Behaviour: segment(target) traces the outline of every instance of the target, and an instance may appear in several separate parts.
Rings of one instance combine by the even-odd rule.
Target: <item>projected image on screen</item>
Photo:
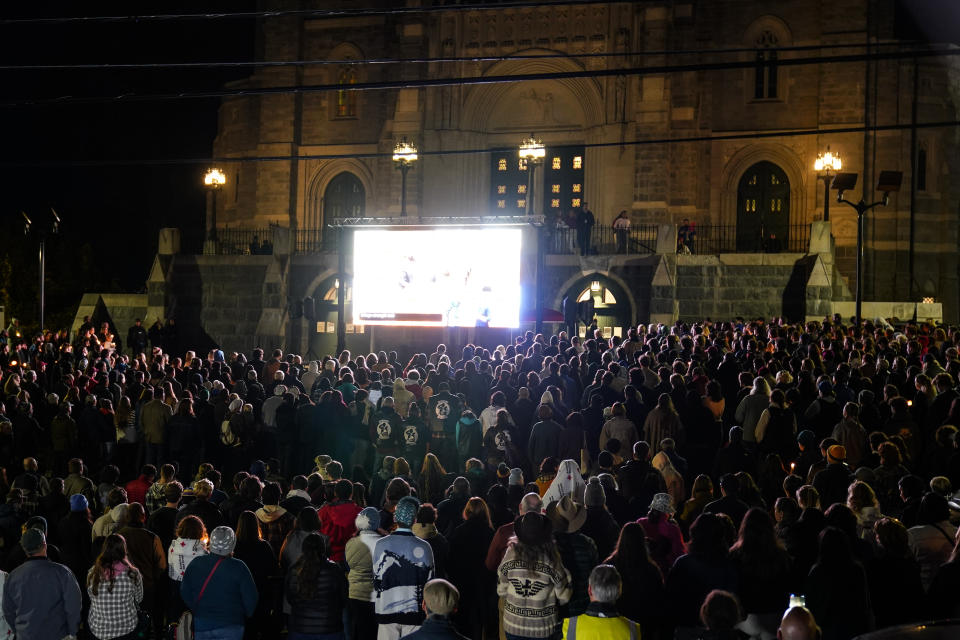
[[[353,323],[360,324],[483,327],[519,327],[520,295],[521,229],[510,227],[476,228],[391,230],[387,229],[358,229],[354,236]]]

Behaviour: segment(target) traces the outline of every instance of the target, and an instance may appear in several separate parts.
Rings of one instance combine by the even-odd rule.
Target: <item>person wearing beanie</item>
[[[348,568],[348,598],[347,603],[349,631],[349,637],[359,640],[371,640],[377,636],[377,624],[375,614],[375,605],[377,593],[374,588],[373,567],[373,555],[377,543],[382,537],[378,531],[380,523],[379,511],[373,507],[366,507],[359,512],[354,521],[358,534],[347,541],[344,551],[345,561]]]
[[[209,543],[210,554],[196,557],[187,567],[179,590],[184,602],[193,613],[194,633],[195,640],[241,640],[244,632],[245,619],[254,615],[258,599],[258,593],[252,575],[244,562],[231,556],[237,543],[235,533],[230,527],[218,526],[210,532]]]
[[[71,570],[60,564],[50,561],[47,555],[46,536],[39,528],[28,528],[20,539],[20,546],[28,560],[8,575],[4,573],[2,607],[5,624],[18,637],[26,639],[55,639],[76,637],[81,620],[82,599],[79,584]]]
[[[822,507],[824,512],[832,505],[838,503],[844,504],[846,501],[848,488],[853,479],[853,475],[846,463],[847,452],[844,446],[839,444],[834,444],[827,449],[826,466],[823,470],[818,472],[814,478],[813,485],[819,493]]]
[[[70,510],[67,516],[60,520],[56,525],[57,539],[61,548],[63,564],[70,568],[79,583],[85,583],[86,575],[95,558],[92,548],[92,529],[93,521],[88,506],[87,499],[78,493],[70,496],[68,503]]]
[[[397,529],[391,534],[377,541],[373,552],[373,580],[376,593],[375,610],[378,626],[378,640],[396,640],[417,630],[425,619],[422,609],[423,586],[434,576],[434,562],[432,548],[427,542],[415,536],[411,529],[415,522],[420,503],[416,498],[407,495],[398,502],[394,514]]]
[[[457,612],[460,596],[458,589],[448,581],[441,579],[433,579],[424,586],[424,599],[423,608],[427,616],[420,630],[406,636],[407,640],[467,640],[467,638],[456,631],[451,622],[452,615]]]
[[[795,461],[796,466],[792,472],[802,478],[806,478],[809,471],[810,467],[821,459],[817,444],[817,438],[815,433],[810,430],[803,430],[797,436],[797,442],[799,450],[799,455]]]
[[[606,507],[606,492],[600,480],[596,475],[588,479],[584,494],[584,503],[587,513],[587,518],[581,530],[583,534],[592,539],[596,543],[599,559],[607,558],[612,552],[619,536],[620,526]]]

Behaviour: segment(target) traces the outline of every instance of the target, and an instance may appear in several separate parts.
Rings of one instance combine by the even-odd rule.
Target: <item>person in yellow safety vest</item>
[[[590,603],[585,613],[575,617],[565,619],[562,626],[563,640],[640,640],[640,629],[638,624],[618,614],[616,603],[621,593],[622,583],[618,570],[612,565],[603,564],[595,567],[590,574],[588,589]]]

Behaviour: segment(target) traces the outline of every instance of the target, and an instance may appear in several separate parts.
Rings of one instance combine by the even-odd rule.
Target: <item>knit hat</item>
[[[510,470],[509,475],[508,486],[524,486],[524,478],[522,470],[519,468],[514,468]]]
[[[380,518],[379,511],[374,507],[366,507],[355,517],[355,527],[360,531],[374,531],[379,528],[380,522]]]
[[[803,430],[798,434],[797,439],[798,443],[803,446],[805,450],[811,449],[817,447],[817,438],[815,433],[810,430]]]
[[[846,460],[847,454],[845,447],[838,444],[830,446],[827,452],[827,456],[828,462],[842,462]]]
[[[656,493],[651,502],[649,509],[653,511],[657,511],[671,516],[675,511],[672,499],[670,495],[666,493]]]
[[[74,494],[69,498],[70,510],[73,512],[77,512],[86,511],[88,507],[88,502],[86,498],[81,494]]]
[[[584,492],[584,505],[589,508],[599,508],[604,506],[606,501],[605,491],[598,477],[594,476],[589,479]]]
[[[233,529],[227,526],[218,526],[210,533],[209,540],[209,548],[211,553],[222,556],[229,556],[233,551],[236,544],[236,537]]]
[[[456,609],[459,599],[459,591],[454,585],[447,581],[442,579],[434,579],[427,582],[423,589],[423,600],[429,612],[436,615],[445,616],[449,615]]]
[[[530,546],[540,546],[549,541],[552,534],[553,527],[549,518],[541,513],[533,512],[528,512],[514,521],[514,526],[515,534],[520,543]]]
[[[575,503],[570,495],[565,495],[557,502],[553,502],[547,507],[546,514],[553,524],[554,529],[559,532],[574,533],[580,529],[586,521],[587,515],[586,508],[582,505]]]
[[[399,501],[395,509],[394,518],[398,525],[407,528],[411,527],[416,522],[416,515],[420,507],[420,502],[417,498],[410,496],[406,496]]]
[[[46,543],[45,534],[37,528],[31,528],[26,530],[21,537],[20,544],[26,554],[33,554],[39,551]]]
[[[824,381],[818,384],[818,390],[821,394],[826,395],[833,393],[834,389],[832,383],[828,381],[824,380]]]

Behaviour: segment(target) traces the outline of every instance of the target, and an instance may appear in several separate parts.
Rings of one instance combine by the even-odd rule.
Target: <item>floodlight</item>
[[[841,192],[852,189],[856,186],[858,175],[857,173],[845,173],[837,173],[834,177],[831,184],[831,188]]]
[[[885,193],[899,192],[902,181],[902,172],[898,171],[881,171],[878,180],[877,192],[878,191]]]

